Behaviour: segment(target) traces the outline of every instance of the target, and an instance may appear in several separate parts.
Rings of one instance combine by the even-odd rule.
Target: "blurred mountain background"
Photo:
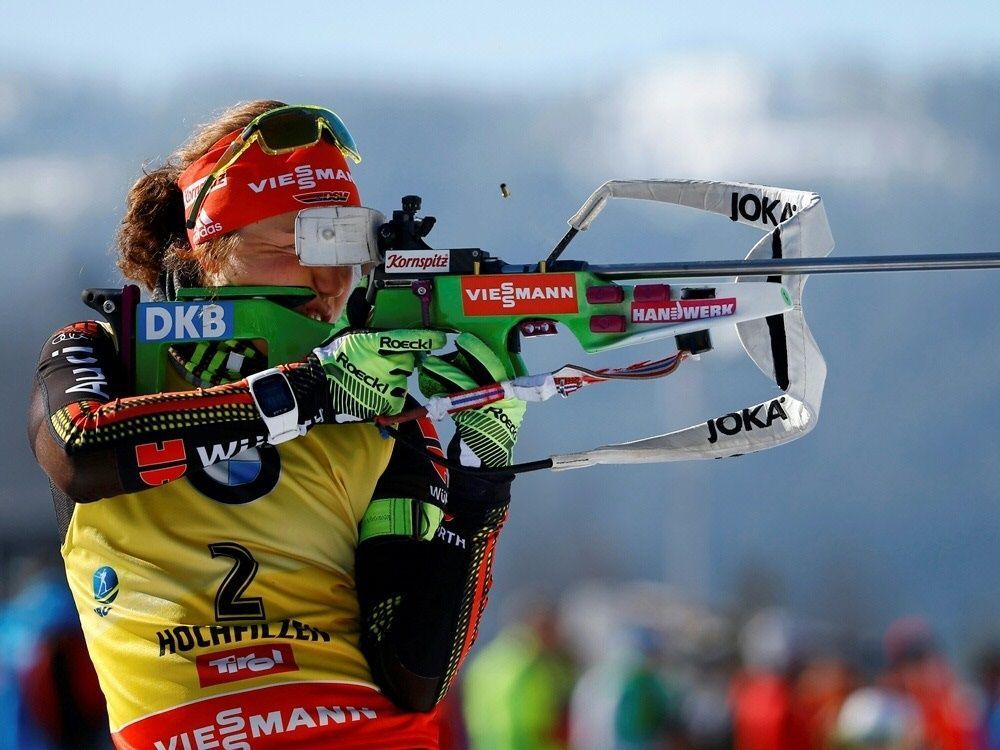
[[[365,155],[355,174],[367,205],[391,212],[403,194],[416,193],[439,223],[428,240],[435,246],[481,246],[512,262],[538,261],[565,232],[565,219],[605,179],[655,177],[735,180],[814,190],[824,197],[839,255],[1000,250],[996,187],[1000,163],[1000,65],[967,63],[901,68],[861,58],[788,67],[762,57],[684,52],[650,60],[592,83],[521,92],[346,82],[315,72],[293,77],[242,72],[126,87],[99,74],[58,75],[7,60],[0,68],[0,234],[4,248],[2,397],[13,417],[0,436],[0,561],[58,545],[48,487],[26,444],[22,419],[37,353],[47,333],[88,313],[78,298],[81,288],[122,284],[113,262],[112,240],[128,188],[144,163],[157,164],[201,122],[239,99],[266,98],[327,104],[344,116]],[[875,633],[901,613],[921,613],[933,622],[955,654],[995,634],[1000,617],[1000,387],[1000,272],[834,276],[811,280],[806,291],[806,316],[830,366],[822,417],[814,433],[787,448],[731,460],[683,464],[593,468],[520,477],[496,567],[494,601],[525,585],[553,594],[584,578],[659,580],[695,600],[723,608],[748,598],[779,600],[801,613]],[[729,336],[717,337],[717,349],[665,381],[638,385],[610,384],[531,408],[517,449],[520,461],[665,432],[767,398],[774,390]],[[589,232],[574,241],[565,255],[601,263],[742,257],[759,236],[752,230],[681,209],[613,204]],[[570,337],[529,341],[525,356],[534,372],[569,362],[626,363],[666,350],[650,346],[588,358]],[[485,628],[494,628],[502,605],[491,608]]]

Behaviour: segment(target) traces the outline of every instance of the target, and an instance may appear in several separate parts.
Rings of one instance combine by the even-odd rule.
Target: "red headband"
[[[361,206],[361,199],[345,159],[339,148],[321,139],[317,144],[274,156],[265,154],[255,142],[220,176],[211,189],[202,205],[194,228],[186,231],[192,247],[260,220],[288,212],[319,205],[340,205]],[[235,131],[221,139],[202,157],[187,168],[178,178],[178,185],[183,192],[185,219],[203,184],[228,146],[243,131]]]

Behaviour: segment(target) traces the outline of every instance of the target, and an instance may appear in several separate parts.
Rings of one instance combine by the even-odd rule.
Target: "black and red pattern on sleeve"
[[[90,320],[63,327],[53,335],[42,349],[36,375],[37,386],[41,389],[50,436],[70,456],[105,450],[113,452],[124,491],[137,491],[178,479],[190,468],[199,468],[211,464],[212,444],[246,440],[250,446],[265,443],[267,431],[244,381],[199,390],[131,396],[120,367],[113,337],[104,326]],[[309,361],[282,366],[298,401],[300,422],[309,426],[323,420],[323,407],[321,401],[323,375],[317,363]]]
[[[406,441],[397,440],[390,463],[377,485],[374,497],[411,497],[443,506],[445,516],[433,540],[425,541],[396,536],[375,537],[361,542],[357,551],[355,575],[362,618],[361,645],[377,685],[403,709],[428,712],[446,695],[478,634],[479,623],[488,601],[496,543],[507,515],[512,476],[486,479],[444,469],[406,444],[422,444],[429,453],[442,455],[436,432],[430,422],[399,425]],[[447,486],[444,504],[433,496],[433,487]],[[457,441],[448,450],[457,459]]]

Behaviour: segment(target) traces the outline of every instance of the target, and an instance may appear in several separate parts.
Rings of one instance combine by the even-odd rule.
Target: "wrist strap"
[[[379,498],[371,501],[359,526],[359,543],[375,537],[388,536],[399,536],[428,541],[433,539],[443,517],[442,509],[432,504],[411,498]]]

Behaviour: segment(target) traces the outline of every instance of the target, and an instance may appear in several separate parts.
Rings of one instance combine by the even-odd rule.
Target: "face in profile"
[[[333,322],[341,312],[354,283],[355,269],[349,266],[307,267],[300,265],[295,248],[295,219],[298,212],[292,211],[252,223],[236,231],[238,242],[234,252],[225,260],[223,268],[209,279],[212,285],[300,286],[313,289],[317,296],[299,309],[304,315],[326,322]]]

